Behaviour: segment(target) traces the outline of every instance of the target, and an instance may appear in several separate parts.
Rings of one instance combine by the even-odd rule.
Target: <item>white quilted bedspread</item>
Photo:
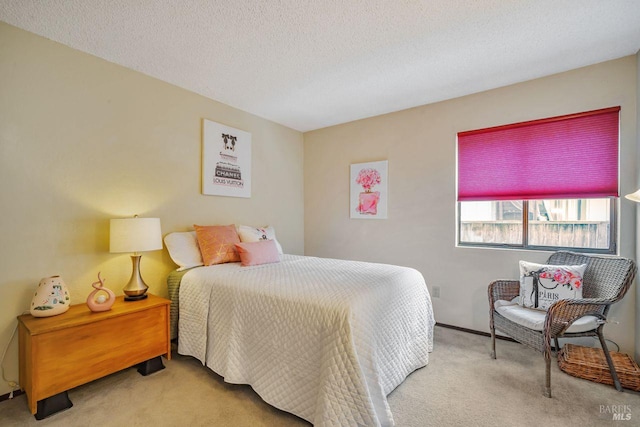
[[[426,365],[433,346],[434,318],[429,294],[422,275],[414,269],[389,265],[288,255],[283,255],[281,263],[247,267],[235,263],[196,268],[186,273],[180,286],[179,353],[195,357],[230,383],[249,384],[269,404],[297,415],[317,426],[386,426],[394,424],[386,396],[413,371]]]

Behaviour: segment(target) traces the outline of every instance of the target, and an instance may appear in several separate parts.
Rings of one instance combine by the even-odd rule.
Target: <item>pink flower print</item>
[[[570,283],[573,288],[576,289],[580,289],[581,285],[582,285],[582,281],[581,277],[577,276],[574,275],[571,279]]]
[[[356,183],[360,184],[366,192],[370,192],[372,187],[373,187],[381,182],[381,178],[379,172],[375,169],[367,168],[360,170],[360,171],[356,179]]]
[[[261,233],[259,240],[267,240],[266,230],[263,228],[257,228],[256,230],[260,233]]]
[[[546,270],[544,270],[539,274],[539,278],[544,279],[550,279],[552,277],[550,271]]]
[[[571,279],[571,277],[570,273],[566,271],[561,269],[557,269],[554,273],[553,278],[556,282],[562,285],[569,283]]]

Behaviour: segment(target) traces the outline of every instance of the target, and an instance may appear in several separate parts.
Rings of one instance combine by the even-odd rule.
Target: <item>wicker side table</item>
[[[558,355],[558,365],[561,370],[573,376],[596,382],[612,385],[614,385],[604,353],[600,348],[593,348],[569,344],[565,344],[560,351]],[[640,367],[636,363],[629,355],[617,352],[610,351],[611,357],[622,387],[636,391],[640,391]]]

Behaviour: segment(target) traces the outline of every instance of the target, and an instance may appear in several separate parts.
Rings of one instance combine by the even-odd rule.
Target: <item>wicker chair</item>
[[[492,342],[491,358],[496,358],[495,343],[495,333],[496,329],[525,345],[544,353],[546,364],[546,371],[544,395],[551,398],[550,377],[551,353],[551,339],[554,339],[555,349],[559,350],[558,337],[569,338],[591,336],[598,337],[606,358],[617,391],[622,389],[603,335],[603,327],[611,305],[624,297],[636,274],[636,264],[631,260],[620,257],[593,256],[565,251],[560,251],[551,255],[546,264],[553,265],[571,265],[588,264],[583,279],[583,300],[559,300],[551,306],[546,315],[543,331],[533,330],[511,321],[497,312],[494,307],[497,300],[510,300],[519,295],[519,281],[507,280],[494,281],[489,285],[488,292],[490,308],[490,327]],[[587,315],[592,315],[601,319],[595,329],[578,333],[565,333],[575,320]]]

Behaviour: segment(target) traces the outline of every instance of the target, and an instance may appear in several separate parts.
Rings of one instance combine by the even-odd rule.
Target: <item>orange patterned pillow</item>
[[[198,242],[203,259],[204,265],[211,265],[232,262],[240,262],[240,257],[234,245],[240,242],[235,225],[221,226],[202,226],[194,225]]]

